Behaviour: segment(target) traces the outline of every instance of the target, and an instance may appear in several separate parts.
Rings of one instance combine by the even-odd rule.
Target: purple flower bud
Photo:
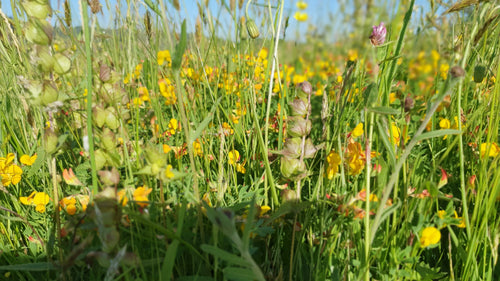
[[[381,45],[385,42],[387,31],[385,26],[383,22],[382,22],[377,26],[373,26],[373,29],[371,34],[369,38],[370,38],[371,43],[375,46],[377,46]]]

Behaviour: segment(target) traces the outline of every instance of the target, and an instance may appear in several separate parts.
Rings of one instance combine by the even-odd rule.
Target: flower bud
[[[60,53],[56,53],[54,56],[55,61],[54,66],[54,70],[57,74],[61,75],[66,73],[70,70],[71,66],[71,62],[69,58],[64,55]]]
[[[55,152],[56,152],[58,144],[58,138],[57,136],[51,128],[45,130],[43,138],[43,147],[46,153],[51,154]]]
[[[299,98],[295,98],[289,105],[290,105],[291,113],[292,116],[302,116],[306,115],[308,111],[311,112],[311,110],[307,103],[307,101],[303,101],[305,100]]]
[[[242,17],[240,18],[239,29],[240,39],[243,40],[244,40],[248,39],[248,35],[246,21],[244,17]]]
[[[476,83],[481,83],[484,79],[487,73],[487,69],[485,66],[481,65],[476,65],[478,66],[475,66],[473,75],[475,84]]]
[[[283,176],[287,178],[293,178],[303,174],[306,172],[306,167],[304,162],[298,159],[286,157],[282,157],[281,161],[281,165],[280,169]]]
[[[288,134],[292,137],[300,137],[309,135],[310,131],[311,131],[312,123],[310,120],[306,120],[300,117],[296,116],[292,117],[290,117],[287,126],[288,124],[288,131],[287,129]]]
[[[377,46],[381,45],[385,42],[387,31],[385,26],[383,22],[382,22],[377,26],[373,26],[372,32],[369,38],[372,44],[372,45]]]
[[[23,6],[28,16],[40,19],[44,19],[49,15],[51,14],[51,8],[48,2],[44,3],[40,3],[36,1],[24,1],[26,2],[22,2],[22,7]]]
[[[254,21],[253,19],[248,19],[248,20],[246,23],[248,35],[253,39],[259,37],[260,33],[257,26]]]

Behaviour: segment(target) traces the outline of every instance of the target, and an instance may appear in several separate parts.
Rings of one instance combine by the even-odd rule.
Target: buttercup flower
[[[302,22],[307,21],[308,18],[308,14],[304,12],[297,11],[294,15],[294,17],[297,21]]]
[[[420,238],[420,247],[424,248],[435,244],[440,243],[439,242],[441,238],[441,234],[439,230],[437,228],[433,227],[426,227],[423,231]]]
[[[301,10],[302,10],[306,9],[308,5],[307,4],[307,3],[303,1],[300,1],[296,3],[297,8]]]
[[[377,46],[381,45],[385,42],[387,31],[385,26],[383,22],[381,22],[378,26],[374,26],[372,27],[373,29],[371,34],[369,38],[370,38],[371,43],[375,46]]]

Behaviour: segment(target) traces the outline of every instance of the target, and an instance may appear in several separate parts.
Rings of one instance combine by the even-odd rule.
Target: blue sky
[[[289,26],[286,36],[290,39],[295,39],[297,34],[302,34],[307,28],[309,24],[320,27],[328,23],[337,25],[338,26],[340,22],[338,1],[330,0],[304,0],[308,5],[306,11],[309,16],[307,23],[299,23],[293,19],[293,15],[297,9],[295,5],[296,1],[287,0],[285,6],[285,16],[290,16]],[[167,3],[167,12],[171,18],[178,20],[187,19],[188,27],[188,31],[193,31],[198,13],[197,2],[203,2],[206,0],[179,0],[181,7],[180,13],[176,11]],[[221,9],[221,2],[224,0],[210,0],[209,8],[213,18],[218,18],[221,23],[218,36],[223,36],[227,33],[234,37],[231,17],[225,9]],[[114,16],[119,6],[122,12],[122,15],[127,13],[126,1],[101,0],[103,7],[103,13],[98,15],[98,21],[101,26],[106,27],[112,27]],[[74,27],[81,24],[80,14],[79,0],[69,0],[71,8],[73,23]],[[1,0],[1,10],[8,16],[12,16],[11,0]],[[61,11],[58,15],[64,18],[63,6],[64,0],[50,0],[53,9]],[[144,1],[129,1],[136,4],[131,11],[136,10],[141,15],[145,13]],[[250,15],[255,17],[254,13],[259,10],[266,14],[268,8],[255,6],[250,9]],[[428,0],[417,0],[416,5],[426,9]],[[253,0],[252,4],[257,3],[265,4],[268,0]],[[263,18],[257,16],[256,21],[258,25]],[[238,14],[238,16],[243,16],[244,8]],[[271,3],[276,3],[278,0],[271,0]],[[341,31],[337,29],[332,31],[333,33]],[[229,5],[229,0],[225,0],[225,2]],[[159,0],[151,0],[155,2]]]

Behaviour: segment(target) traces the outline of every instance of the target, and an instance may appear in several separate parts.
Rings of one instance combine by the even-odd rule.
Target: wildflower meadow
[[[1,0],[0,17],[0,280],[477,280],[500,280],[499,252],[500,236],[500,167],[500,85],[496,78],[500,73],[500,1],[459,1],[409,0],[394,1],[176,0]]]

